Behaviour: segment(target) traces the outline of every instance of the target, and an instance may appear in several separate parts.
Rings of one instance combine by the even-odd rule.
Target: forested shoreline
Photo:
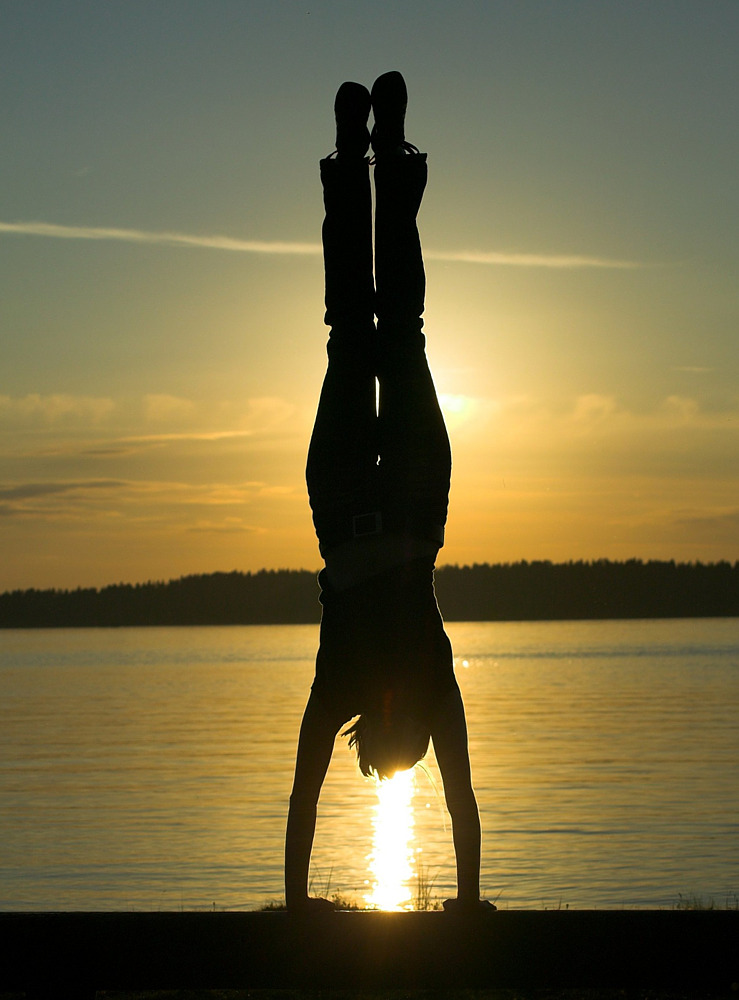
[[[440,567],[436,573],[436,593],[443,616],[451,621],[539,620],[739,616],[739,563],[677,563],[673,561],[634,561],[604,561],[555,563],[544,561]],[[317,623],[320,618],[316,573],[308,570],[262,570],[254,573],[226,572],[187,576],[165,582],[152,582],[70,590],[17,590],[0,594],[0,628],[85,627]]]

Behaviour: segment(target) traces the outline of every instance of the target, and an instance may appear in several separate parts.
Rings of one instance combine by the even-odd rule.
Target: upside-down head
[[[352,726],[343,731],[342,736],[349,736],[349,746],[356,750],[360,771],[366,776],[376,774],[379,779],[390,778],[397,772],[410,769],[424,757],[427,752],[430,738],[429,726],[403,710],[396,710],[391,697],[385,697],[382,708],[376,711],[362,713]]]

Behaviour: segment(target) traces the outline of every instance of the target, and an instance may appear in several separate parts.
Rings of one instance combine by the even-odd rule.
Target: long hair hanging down
[[[391,777],[397,772],[410,769],[424,757],[428,749],[430,734],[428,726],[405,714],[388,718],[385,713],[364,713],[340,735],[348,737],[350,747],[356,750],[360,770],[364,776],[376,775],[380,780]]]

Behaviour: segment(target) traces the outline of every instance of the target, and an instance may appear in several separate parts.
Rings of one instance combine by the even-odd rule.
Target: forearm
[[[316,804],[302,801],[293,795],[290,800],[285,843],[285,899],[288,907],[298,904],[308,897],[308,877],[312,845],[315,832],[317,809]]]
[[[468,794],[449,804],[452,821],[452,828],[457,870],[458,899],[466,901],[475,901],[479,900],[480,872],[481,832],[478,808],[473,791],[470,789]]]

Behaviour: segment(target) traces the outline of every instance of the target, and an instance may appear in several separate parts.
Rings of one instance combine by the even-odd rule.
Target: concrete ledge
[[[307,919],[280,912],[170,913],[52,913],[0,913],[0,991],[24,990],[35,995],[92,994],[96,990],[271,988],[432,988],[436,987],[663,988],[726,990],[739,981],[739,911],[506,911],[473,918],[454,917],[444,913],[337,912]]]

